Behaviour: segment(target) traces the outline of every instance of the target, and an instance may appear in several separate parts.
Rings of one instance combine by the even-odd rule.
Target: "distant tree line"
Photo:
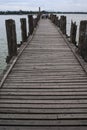
[[[18,11],[0,11],[0,15],[17,15],[30,14],[37,14],[39,12],[37,11],[26,11],[20,10]],[[53,13],[60,14],[87,14],[87,12],[65,12],[57,11],[59,12],[46,11],[44,10],[40,12],[43,14]]]
[[[87,14],[87,12],[56,12],[60,14],[60,13],[63,14]]]
[[[35,11],[25,11],[19,10],[21,11],[0,11],[0,15],[17,15],[30,14],[37,14],[39,12]]]

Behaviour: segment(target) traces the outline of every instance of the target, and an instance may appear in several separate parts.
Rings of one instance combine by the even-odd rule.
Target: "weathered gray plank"
[[[8,100],[4,99],[6,100],[1,99],[0,102],[1,105],[2,103],[5,104],[5,103],[8,104],[6,103],[11,104],[52,104],[50,105],[55,104],[87,104],[87,99],[83,99],[82,101],[82,99],[74,100],[73,99],[69,100],[54,100],[50,99],[52,100],[46,100],[48,99],[44,100],[36,100],[38,99],[34,100],[36,99],[32,100],[22,100],[24,99],[20,100],[21,99],[18,100],[14,99],[16,100],[12,99],[14,100],[6,99]]]
[[[81,120],[69,120],[71,119],[67,120],[40,120],[42,119],[38,120],[16,120],[8,119],[10,120],[6,119],[8,120],[5,119],[4,120],[0,120],[0,126],[36,126],[34,127],[40,126],[44,126],[42,127],[47,126],[69,126],[67,127],[72,126],[87,126],[87,119]]]
[[[39,109],[31,108],[33,109],[23,108],[16,108],[18,109],[12,108],[0,108],[0,113],[3,114],[87,114],[87,108],[82,108],[84,109],[80,108],[75,109],[77,108],[67,109],[63,108],[61,109],[53,108],[55,109],[50,108],[52,109],[45,108],[43,109]]]
[[[23,103],[25,104],[21,103],[16,104],[18,103],[11,104],[9,103],[1,103],[0,106],[1,108],[5,107],[3,108],[16,108],[14,109],[19,108],[30,108],[34,109],[32,108],[39,109],[40,108],[45,109],[46,108],[50,109],[53,108],[51,109],[58,108],[62,109],[63,108],[68,109],[77,108],[75,109],[79,108],[78,109],[80,108],[85,109],[83,108],[87,108],[87,104],[71,104],[73,103],[69,104],[64,103],[62,104],[42,104],[44,103],[40,104],[27,104]]]
[[[56,114],[58,113],[54,114],[40,114],[42,113],[38,114],[21,114],[23,113],[19,114],[8,114],[4,113],[6,114],[0,114],[0,120],[4,120],[4,119],[8,120],[6,119],[10,120],[8,119],[12,120],[10,119],[15,120],[56,120],[54,121],[59,120],[68,120],[68,119],[72,120],[70,119],[75,120],[79,120],[77,119],[82,120],[82,119],[85,120],[83,119],[87,120],[87,114],[86,113],[84,114],[75,114],[77,113],[73,114],[68,113],[70,114],[66,113],[68,114]]]
[[[64,126],[60,126],[62,127],[56,126],[47,126],[49,127],[45,126],[40,127],[42,126],[35,127],[37,126],[24,126],[26,127],[20,126],[0,126],[0,130],[16,130],[14,129],[19,130],[30,130],[28,129],[33,130],[50,130],[48,129],[53,130],[59,130],[57,129],[62,130],[87,130],[87,127],[85,126],[74,126],[76,127],[70,126],[72,127]]]
[[[34,95],[37,96],[77,96],[75,95],[80,96],[87,96],[87,92],[42,92],[44,91],[38,92],[17,92],[19,91],[15,92],[2,92],[1,90],[0,95],[21,95],[24,96],[22,95],[31,96],[33,95],[34,97]]]
[[[39,87],[35,88],[31,87],[33,88],[23,88],[25,89],[19,88],[21,89],[17,88],[5,88],[1,91],[4,92],[42,92],[40,91],[47,92],[87,92],[87,88],[86,87],[84,88],[85,87],[81,88],[83,87],[79,88],[80,87],[72,88],[73,87],[67,88],[69,87],[61,88],[37,88]]]
[[[55,95],[51,96],[53,95],[48,96],[50,95],[45,96],[47,95],[13,95],[15,94],[10,95],[6,94],[8,95],[1,95],[0,98],[3,99],[10,99],[11,100],[15,99],[18,100],[16,99],[21,100],[35,100],[33,99],[41,100],[39,99],[44,100],[78,100],[82,99],[83,100],[87,99],[87,95],[72,95],[68,96],[70,95],[66,95],[62,96],[64,95],[59,96]]]

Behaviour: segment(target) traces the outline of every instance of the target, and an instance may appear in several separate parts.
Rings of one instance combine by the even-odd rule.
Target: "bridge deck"
[[[40,20],[39,25],[33,38],[24,50],[22,54],[17,61],[15,65],[5,81],[0,91],[0,130],[56,130],[86,130],[87,128],[87,76],[83,69],[72,52],[68,46],[55,26],[48,20]]]

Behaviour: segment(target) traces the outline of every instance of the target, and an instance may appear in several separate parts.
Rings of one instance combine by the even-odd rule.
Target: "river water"
[[[4,61],[6,61],[6,57],[8,53],[7,48],[6,32],[5,25],[5,20],[10,19],[14,19],[16,23],[17,40],[17,43],[20,43],[21,39],[21,35],[20,22],[20,18],[26,18],[28,21],[27,16],[28,15],[0,15],[0,74],[6,66],[6,62]],[[70,31],[71,21],[72,19],[75,23],[76,22],[78,28],[77,31],[78,29],[77,34],[77,39],[76,37],[78,43],[79,29],[79,25],[81,20],[87,20],[87,14],[65,14],[63,15],[67,16],[67,34],[70,35]],[[62,14],[58,14],[59,18],[61,15]],[[28,28],[28,25],[27,26]]]

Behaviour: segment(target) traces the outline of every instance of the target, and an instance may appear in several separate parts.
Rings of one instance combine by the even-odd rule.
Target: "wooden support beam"
[[[87,20],[82,21],[80,22],[79,35],[79,45],[78,46],[80,55],[84,58],[85,61],[87,61]]]
[[[76,39],[77,27],[76,22],[71,21],[71,25],[70,36],[70,41],[74,44],[76,45]]]
[[[32,15],[28,15],[28,19],[29,29],[29,35],[32,35],[34,29],[33,22],[33,16]]]
[[[62,32],[62,33],[66,35],[66,16],[61,16],[60,21],[60,28]]]
[[[17,55],[17,43],[16,32],[15,21],[11,19],[9,19],[5,21],[6,27],[7,38],[8,46],[8,55],[6,60],[7,64],[13,56]]]
[[[58,17],[56,15],[55,23],[58,27]]]
[[[34,28],[36,28],[38,20],[39,19],[35,18],[33,20]]]
[[[60,19],[58,19],[58,23],[57,25],[60,29]]]
[[[22,18],[20,19],[21,25],[21,32],[22,42],[26,42],[27,38],[27,33],[26,22],[26,18]]]

